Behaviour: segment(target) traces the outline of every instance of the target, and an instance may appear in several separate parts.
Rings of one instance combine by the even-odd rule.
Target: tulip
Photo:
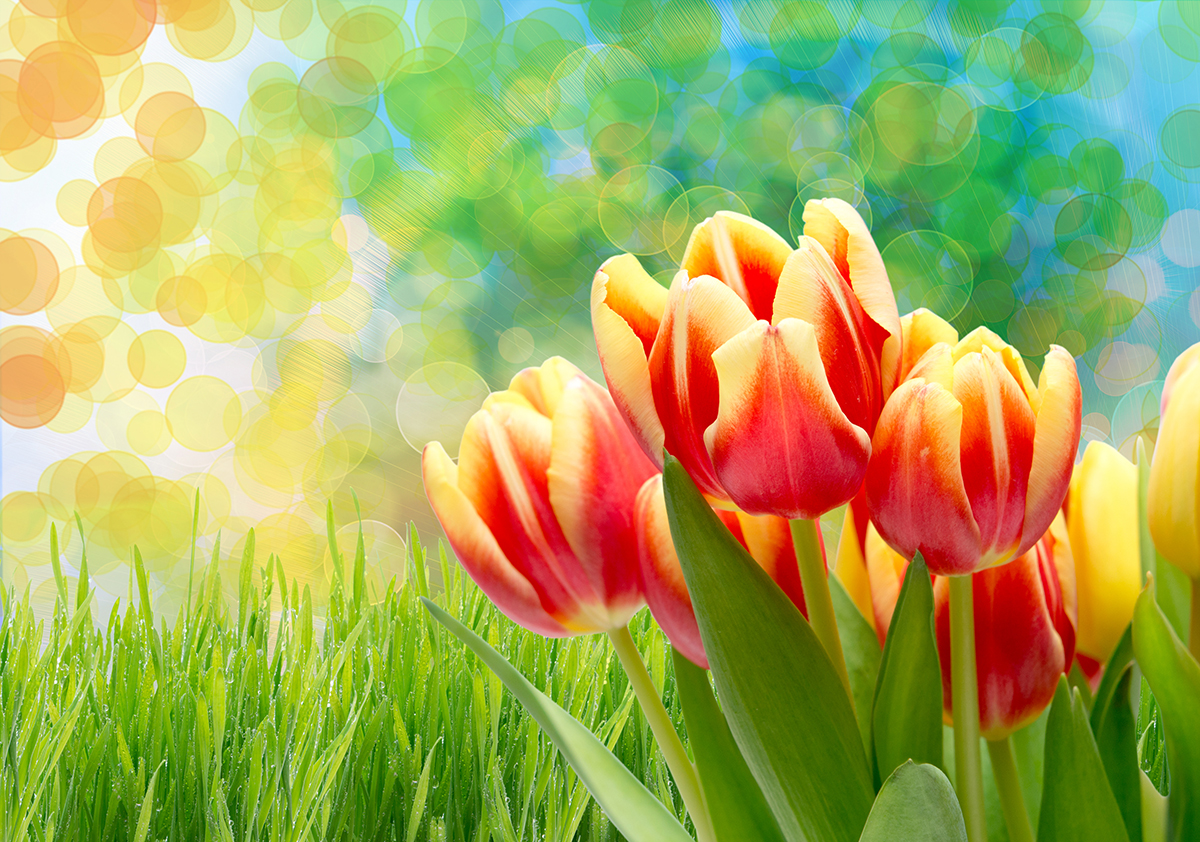
[[[882,648],[886,637],[908,566],[909,561],[885,543],[875,527],[867,518],[865,497],[861,493],[848,505],[838,546],[835,572],[862,615],[877,635]]]
[[[661,475],[655,475],[644,484],[637,497],[635,520],[639,539],[639,554],[646,600],[652,614],[674,647],[692,662],[706,670],[708,666],[697,622],[670,533]],[[716,509],[717,515],[754,559],[771,577],[802,613],[808,617],[798,566],[788,521],[774,516],[755,516],[729,510]]]
[[[1163,388],[1161,421],[1151,466],[1147,505],[1150,533],[1159,552],[1194,581],[1200,579],[1200,431],[1200,343],[1196,343],[1178,357],[1169,371]]]
[[[1076,648],[1084,674],[1098,680],[1100,667],[1109,660],[1131,619],[1141,584],[1138,513],[1138,479],[1136,467],[1110,445],[1093,440],[1086,448],[1082,462],[1073,474],[1065,510],[1074,574],[1074,600],[1068,599],[1067,604],[1076,603]]]
[[[631,254],[612,258],[599,267],[592,289],[593,324],[600,358],[613,398],[647,455],[661,467],[664,448],[680,460],[704,494],[752,513],[810,520],[850,499],[861,484],[881,406],[898,381],[901,351],[900,325],[891,288],[878,251],[862,219],[845,201],[826,199],[806,204],[804,233],[796,249],[764,225],[737,213],[720,212],[696,226],[670,290],[663,290]]]
[[[606,391],[568,362],[557,357],[516,374],[507,390],[491,394],[465,427],[457,466],[438,442],[427,445],[422,456],[423,479],[428,498],[458,558],[470,576],[507,617],[533,631],[552,637],[622,628],[643,603],[634,520],[634,504],[639,489],[656,471],[634,440]]]
[[[1055,554],[1062,554],[1066,531],[1061,526],[1046,533],[1035,546],[1008,564],[982,570],[972,576],[980,733],[990,741],[1000,740],[1032,721],[1050,704],[1060,677],[1069,669],[1075,651],[1075,634],[1059,577]],[[948,720],[953,708],[951,677],[949,578],[937,577],[934,583],[936,636],[942,668],[943,702]]]
[[[1191,579],[1192,596],[1189,644],[1192,654],[1200,661],[1200,431],[1200,343],[1196,343],[1178,357],[1169,371],[1163,388],[1161,421],[1150,472],[1147,506],[1149,529],[1157,550]]]
[[[1081,427],[1081,394],[1073,357],[1056,345],[1046,356],[1038,385],[1034,385],[1018,352],[986,328],[979,328],[952,346],[940,341],[924,354],[885,405],[876,431],[866,481],[868,507],[881,536],[907,558],[921,551],[932,573],[943,575],[963,575],[1002,564],[1028,551],[1049,527],[1067,492]]]

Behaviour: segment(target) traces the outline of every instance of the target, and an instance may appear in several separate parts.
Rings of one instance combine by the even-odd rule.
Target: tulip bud
[[[829,199],[808,203],[804,215],[806,233],[795,250],[767,226],[735,213],[721,211],[695,228],[669,292],[662,289],[630,254],[608,260],[597,272],[592,290],[593,325],[601,362],[616,404],[648,456],[661,466],[663,448],[679,459],[703,493],[752,513],[811,519],[849,500],[860,487],[881,405],[896,384],[900,368],[900,327],[892,292],[878,252],[860,216],[844,201]]]
[[[707,670],[708,664],[701,640],[698,625],[670,532],[661,474],[648,479],[637,496],[636,518],[643,583],[647,603],[655,619],[675,648],[692,662]],[[756,516],[717,508],[716,514],[737,539],[807,618],[807,611],[789,525],[786,520],[772,516]]]
[[[519,373],[505,391],[493,393],[465,427],[457,466],[437,441],[425,447],[422,460],[424,485],[431,504],[463,568],[505,615],[534,632],[553,637],[621,628],[643,603],[634,524],[634,504],[639,488],[656,471],[634,440],[607,393],[568,362],[558,357]]]
[[[981,734],[990,741],[1003,738],[1037,718],[1052,700],[1060,677],[1069,668],[1074,654],[1075,638],[1054,560],[1055,542],[1062,539],[1049,533],[1032,548],[1008,564],[980,571],[972,576],[976,660]],[[940,576],[934,581],[935,627],[942,672],[944,711],[949,722],[952,709],[949,590],[949,579]]]
[[[883,539],[908,559],[920,550],[933,574],[963,575],[1007,562],[1029,550],[1049,527],[1067,491],[1081,427],[1081,394],[1073,357],[1056,345],[1046,356],[1038,386],[1034,386],[1018,353],[987,328],[980,328],[952,346],[939,342],[924,354],[885,406],[876,431],[866,481],[868,508]]]
[[[1138,512],[1137,468],[1115,449],[1101,442],[1093,441],[1087,445],[1082,463],[1074,470],[1065,511],[1073,563],[1077,607],[1076,644],[1079,654],[1101,665],[1107,662],[1132,618],[1134,606],[1141,588]]]
[[[1200,431],[1200,342],[1180,355],[1171,367],[1164,384],[1162,403],[1162,417],[1151,466],[1147,508],[1150,531],[1157,549],[1164,557],[1194,580],[1200,578]]]

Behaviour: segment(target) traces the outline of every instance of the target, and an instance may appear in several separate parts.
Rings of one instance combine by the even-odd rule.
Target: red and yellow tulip
[[[850,597],[877,635],[881,646],[884,644],[909,561],[887,545],[868,518],[864,494],[860,493],[847,507],[836,556],[835,572]]]
[[[1200,343],[1196,343],[1178,357],[1169,371],[1164,386],[1162,400],[1162,417],[1151,467],[1147,506],[1150,531],[1157,549],[1164,557],[1194,580],[1200,579],[1200,432],[1200,351]]]
[[[795,249],[768,227],[738,213],[720,212],[696,226],[670,289],[665,291],[630,254],[603,263],[591,288],[593,325],[602,365],[615,402],[649,457],[660,465],[664,448],[680,460],[704,493],[751,513],[811,519],[849,500],[861,484],[870,451],[870,443],[883,403],[898,382],[901,359],[900,326],[892,291],[878,251],[861,217],[844,201],[829,199],[809,202],[804,212],[805,234]]]
[[[963,575],[1001,564],[1027,552],[1047,530],[1067,492],[1081,427],[1081,393],[1073,358],[1063,348],[1052,346],[1035,387],[1018,352],[984,327],[955,343],[937,342],[919,359],[884,407],[872,444],[873,450],[866,478],[867,500],[872,519],[884,539],[908,559],[920,550],[933,573],[944,575]]]
[[[647,604],[659,625],[677,650],[694,663],[706,669],[708,664],[701,640],[699,628],[670,533],[661,474],[648,479],[637,496],[636,518],[643,583]],[[717,516],[807,618],[807,610],[789,525],[785,519],[769,515],[755,516],[729,510],[716,509]]]
[[[491,394],[465,427],[457,466],[437,441],[424,448],[422,467],[426,493],[457,557],[474,581],[506,615],[527,628],[550,637],[621,628],[643,603],[633,506],[639,489],[657,471],[639,448],[606,391],[565,360],[553,357],[538,368],[526,369],[515,376],[507,390]]]
[[[1066,528],[1061,519],[1029,550],[1007,564],[983,570],[972,576],[975,639],[980,725],[980,734],[991,741],[1001,739],[1037,718],[1053,698],[1060,677],[1070,668],[1075,651],[1075,634],[1059,575],[1062,552],[1069,552],[1066,546]],[[952,706],[949,582],[944,576],[934,580],[935,626],[942,671],[944,709],[949,723]]]

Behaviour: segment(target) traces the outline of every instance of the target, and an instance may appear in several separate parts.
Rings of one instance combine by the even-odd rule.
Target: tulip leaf
[[[677,460],[667,455],[663,482],[671,532],[719,695],[735,741],[773,811],[785,839],[791,842],[852,842],[858,838],[874,797],[871,775],[848,695],[824,648],[801,613],[723,525]]]
[[[531,684],[514,666],[476,634],[426,597],[421,599],[432,616],[465,643],[501,680],[520,701],[559,750],[615,827],[629,842],[692,842],[691,837],[664,805],[646,789],[591,731]]]
[[[967,838],[964,819],[955,793],[945,774],[935,766],[907,761],[893,772],[883,785],[873,805],[859,842],[966,842]]]
[[[907,570],[884,646],[873,706],[873,750],[879,780],[887,779],[894,769],[910,759],[940,767],[943,751],[943,692],[940,665],[934,628],[934,600],[930,574],[919,552]]]
[[[1134,612],[1133,643],[1137,659],[1157,703],[1170,767],[1170,820],[1173,839],[1200,839],[1200,715],[1200,666],[1176,635],[1155,599],[1153,582],[1139,596]]]
[[[877,635],[848,594],[836,576],[828,577],[835,616],[843,648],[853,698],[865,751],[871,754],[871,717],[874,694],[880,665],[881,653]]]
[[[1129,838],[1118,803],[1110,787],[1079,690],[1068,687],[1066,677],[1061,677],[1054,697],[1047,724],[1043,788],[1038,830],[1038,842],[1128,842]]]
[[[783,836],[759,787],[738,748],[726,719],[713,694],[707,673],[674,650],[673,657],[675,676],[690,743],[715,834],[718,842],[738,842],[751,839],[763,842],[782,842]]]
[[[1137,739],[1136,726],[1131,700],[1133,646],[1132,641],[1132,626],[1128,626],[1123,634],[1107,665],[1091,709],[1090,723],[1109,782],[1122,814],[1131,842],[1141,842],[1142,834],[1140,783],[1137,761]]]

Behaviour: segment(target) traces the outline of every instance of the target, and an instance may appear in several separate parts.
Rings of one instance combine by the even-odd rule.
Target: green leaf
[[[425,606],[434,618],[458,637],[496,674],[521,702],[556,746],[617,829],[631,842],[691,842],[691,838],[667,808],[650,793],[591,731],[537,689],[515,668],[480,637],[427,598],[422,598]]]
[[[879,780],[885,779],[899,766],[910,759],[940,767],[943,751],[943,689],[934,626],[934,602],[931,578],[919,552],[907,570],[885,643],[873,705],[873,748]]]
[[[1131,625],[1125,631],[1107,665],[1092,707],[1090,722],[1109,783],[1120,808],[1131,842],[1141,842],[1142,833],[1140,785],[1137,758],[1137,737],[1134,715],[1130,700],[1133,653]]]
[[[828,577],[835,617],[843,648],[853,698],[865,751],[871,754],[872,707],[882,654],[876,633],[853,602],[836,576]]]
[[[415,842],[425,810],[434,753],[441,738],[439,737],[431,747],[426,757],[419,779],[417,789],[415,793],[406,828],[406,842]]]
[[[1047,724],[1043,792],[1038,831],[1038,842],[1129,842],[1119,807],[1109,785],[1079,691],[1070,689],[1064,676],[1059,681]]]
[[[870,770],[848,695],[817,636],[792,603],[719,520],[677,460],[668,455],[664,472],[666,504],[672,535],[724,711],[737,745],[767,799],[786,839],[810,842],[852,842],[857,839],[872,803],[874,791]]]
[[[1200,666],[1176,635],[1155,599],[1153,581],[1140,595],[1134,611],[1133,640],[1137,660],[1157,702],[1170,763],[1170,820],[1173,839],[1200,840],[1200,701]]]
[[[163,764],[159,764],[149,782],[141,808],[133,842],[145,842],[149,832],[149,826],[155,811],[155,788],[158,776]]]
[[[1139,710],[1136,727],[1138,738],[1137,747],[1138,765],[1160,796],[1168,796],[1170,789],[1170,779],[1165,736],[1157,703],[1143,674],[1141,681]]]
[[[737,842],[750,839],[764,842],[782,842],[783,836],[759,787],[740,752],[710,686],[707,672],[673,650],[674,672],[691,747],[716,837],[721,842]]]
[[[949,781],[943,772],[935,766],[907,761],[893,772],[883,785],[874,803],[859,842],[967,842],[965,824],[957,798]]]

